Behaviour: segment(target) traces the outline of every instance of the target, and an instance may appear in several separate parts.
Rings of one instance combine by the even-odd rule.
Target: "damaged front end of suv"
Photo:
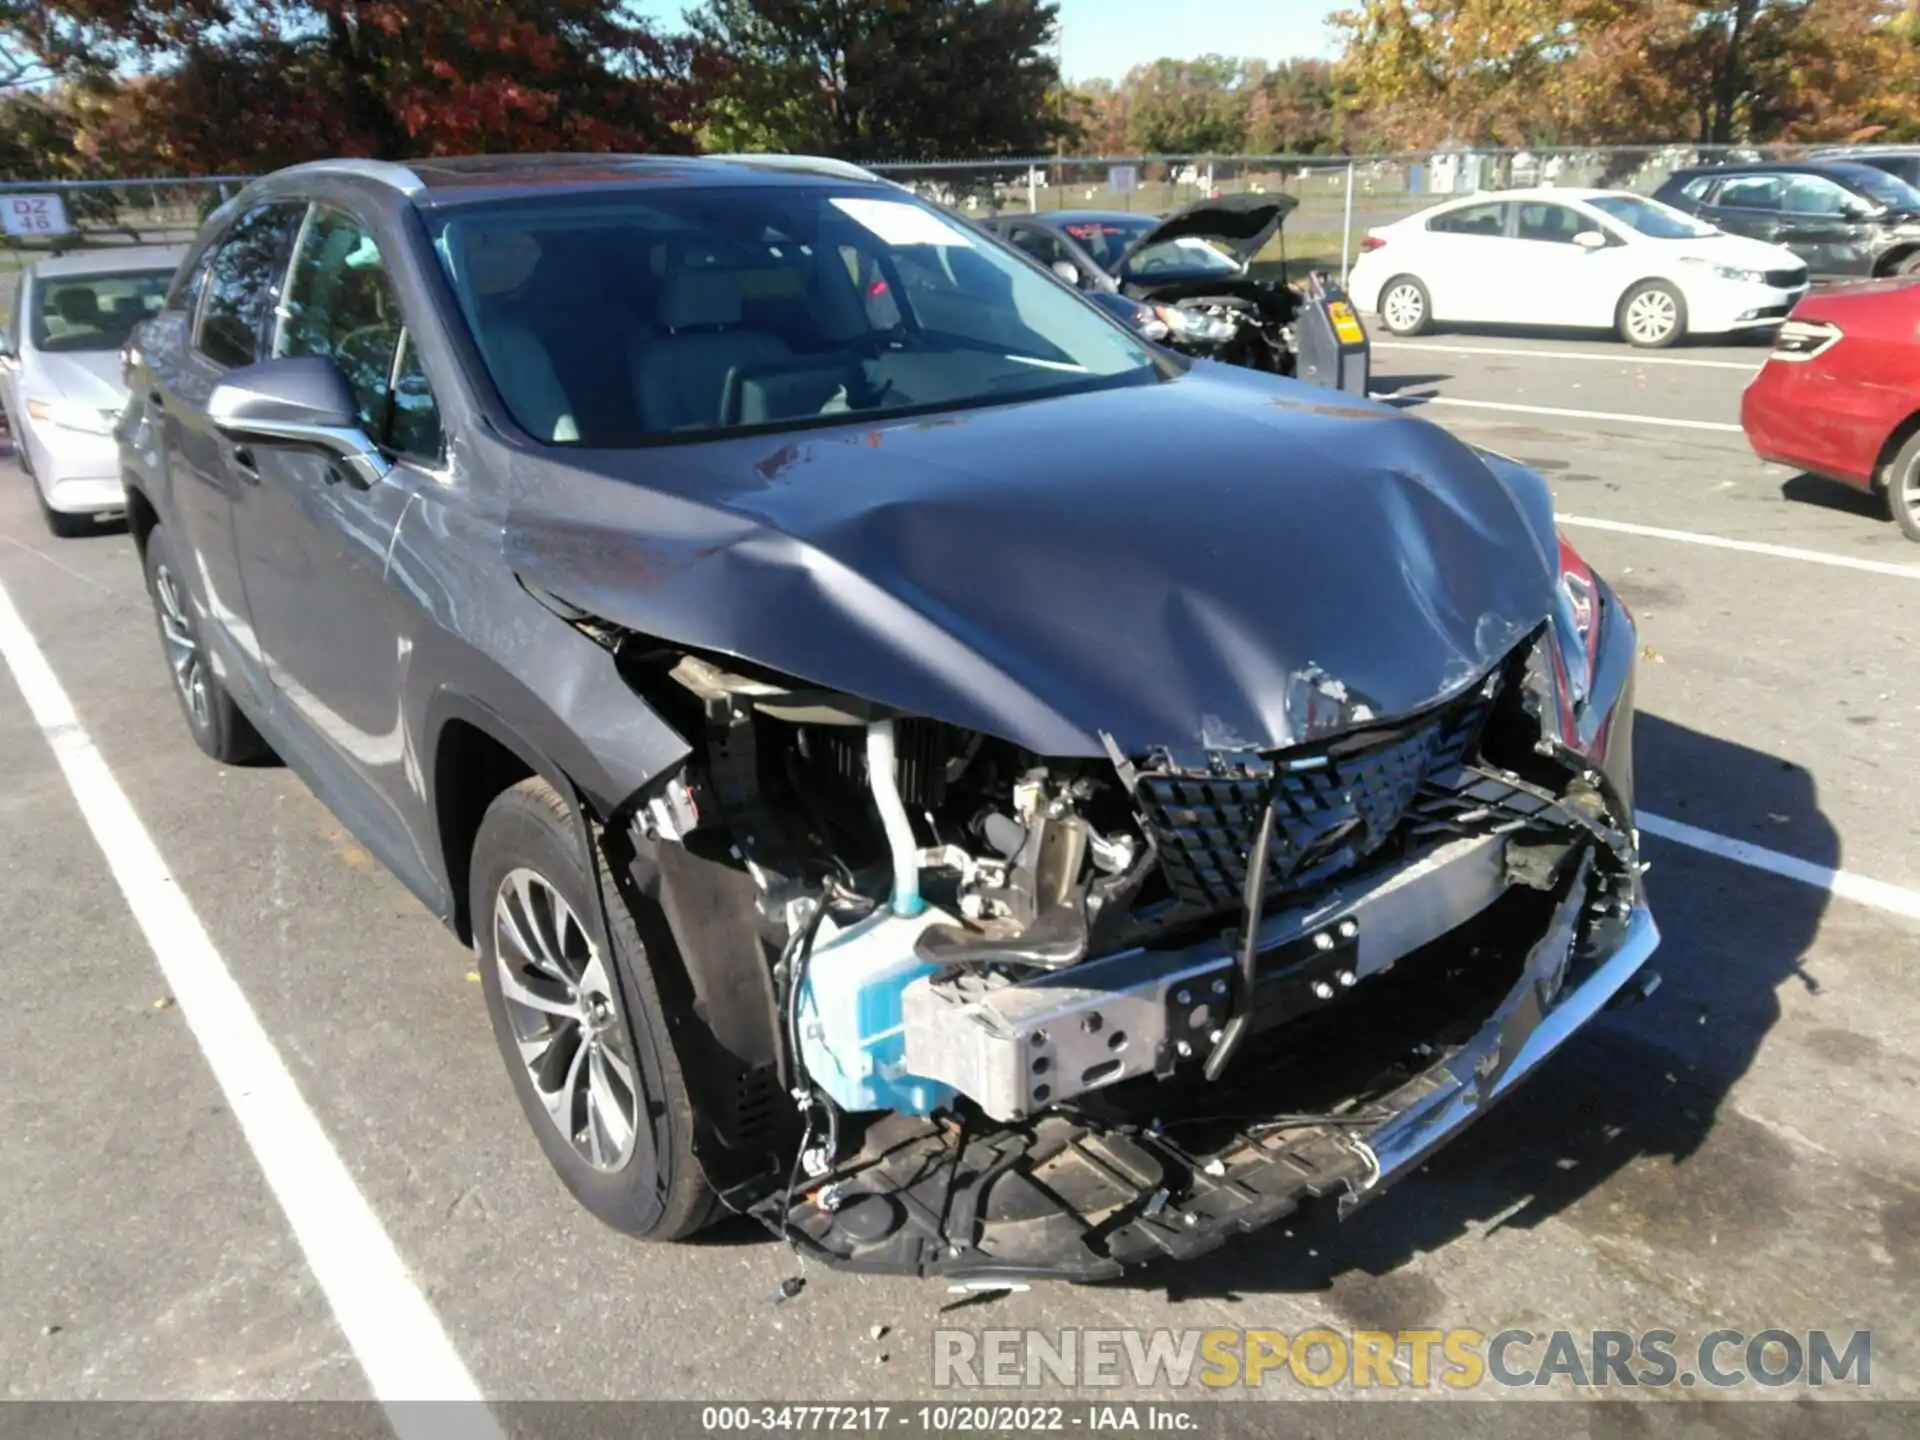
[[[531,529],[518,552],[523,584],[610,648],[625,681],[689,743],[686,759],[645,788],[616,841],[682,885],[676,929],[727,903],[751,905],[749,979],[724,1004],[765,1017],[764,1063],[735,1062],[708,1114],[701,1163],[725,1200],[832,1265],[988,1282],[1044,1277],[1091,1281],[1158,1257],[1190,1257],[1321,1196],[1360,1205],[1463,1128],[1603,1007],[1651,990],[1656,930],[1642,897],[1631,776],[1634,632],[1628,611],[1554,531],[1544,483],[1509,460],[1471,452],[1416,421],[1380,425],[1425,460],[1296,496],[1292,520],[1324,534],[1346,576],[1292,559],[1266,574],[1196,588],[1189,559],[1155,571],[1151,536],[1112,580],[1183,616],[1165,647],[1133,634],[1117,673],[1100,667],[1122,594],[1105,582],[1019,588],[972,511],[931,493],[913,513],[860,506],[804,547],[754,529],[645,562]],[[781,463],[873,455],[843,437],[820,437]],[[1033,607],[1029,633],[996,635],[989,613]],[[660,636],[661,609],[728,620]],[[717,873],[739,880],[731,901],[688,899]],[[1247,614],[1291,614],[1256,640]],[[938,537],[948,562],[907,573]],[[899,596],[946,626],[908,625]]]

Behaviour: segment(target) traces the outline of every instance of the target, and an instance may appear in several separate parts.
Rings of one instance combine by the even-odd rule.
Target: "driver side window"
[[[384,447],[417,458],[438,459],[442,441],[437,408],[404,327],[399,305],[377,244],[358,222],[340,211],[317,205],[303,231],[287,288],[273,351],[276,357],[320,356],[333,360],[347,381],[363,429]]]

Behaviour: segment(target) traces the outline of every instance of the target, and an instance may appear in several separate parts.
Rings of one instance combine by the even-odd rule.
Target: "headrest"
[[[512,292],[525,282],[541,258],[541,247],[531,234],[520,231],[484,232],[468,247],[468,265],[473,288],[479,295],[496,296]]]
[[[660,326],[671,330],[691,327],[736,325],[742,318],[742,304],[738,274],[728,270],[711,268],[683,269],[670,273],[663,287],[657,315]]]
[[[64,287],[57,296],[56,307],[62,319],[71,323],[88,323],[99,318],[101,312],[97,293],[92,288]]]

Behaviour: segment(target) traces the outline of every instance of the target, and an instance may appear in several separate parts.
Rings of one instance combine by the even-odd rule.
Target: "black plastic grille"
[[[1773,288],[1790,289],[1803,285],[1807,282],[1808,272],[1803,266],[1797,268],[1772,270],[1765,272],[1766,283]]]
[[[1152,833],[1169,886],[1183,905],[1222,910],[1242,904],[1249,854],[1264,803],[1270,795],[1276,812],[1268,862],[1267,895],[1271,897],[1322,881],[1354,866],[1393,837],[1425,783],[1433,776],[1455,770],[1476,742],[1491,702],[1481,689],[1467,699],[1405,726],[1343,738],[1325,746],[1281,752],[1262,761],[1271,774],[1223,775],[1147,771],[1140,776],[1135,798]]]

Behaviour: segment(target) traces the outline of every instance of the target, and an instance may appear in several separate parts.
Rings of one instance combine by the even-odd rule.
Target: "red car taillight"
[[[1789,318],[1779,329],[1770,358],[1792,362],[1805,362],[1823,354],[1844,337],[1840,328],[1826,321]]]
[[[1362,239],[1360,248],[1363,253],[1369,253],[1382,248],[1387,244],[1385,239],[1376,235],[1367,235]]]

